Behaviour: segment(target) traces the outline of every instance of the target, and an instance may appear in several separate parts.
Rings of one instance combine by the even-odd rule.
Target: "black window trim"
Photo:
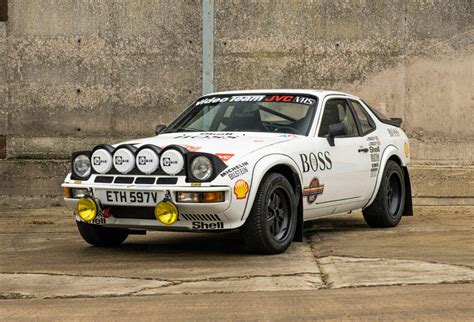
[[[355,120],[358,128],[359,134],[360,137],[364,137],[373,132],[377,129],[376,123],[371,117],[365,108],[363,104],[361,104],[357,99],[351,98],[347,99],[354,115],[355,115]],[[352,101],[357,102],[358,102],[361,107],[363,112],[366,116],[369,122],[369,125],[371,122],[373,127],[371,130],[364,133],[361,126],[360,121],[354,107],[353,108]]]

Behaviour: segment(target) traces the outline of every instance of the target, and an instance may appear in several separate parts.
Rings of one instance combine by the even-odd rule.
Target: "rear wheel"
[[[292,241],[295,233],[297,220],[296,213],[296,207],[297,203],[293,189],[288,181],[283,175],[276,173],[266,174],[258,190],[251,212],[241,230],[242,235],[248,249],[255,252],[270,254],[282,253],[288,248]]]
[[[123,229],[103,227],[103,226],[84,223],[85,222],[76,221],[79,231],[83,239],[88,243],[95,246],[100,246],[104,247],[117,246],[127,239],[129,233],[128,229]]]
[[[380,187],[374,202],[370,206],[363,210],[364,219],[369,226],[382,228],[385,227],[392,227],[397,226],[400,221],[404,207],[405,201],[405,188],[403,172],[399,165],[396,162],[389,160],[386,165]]]

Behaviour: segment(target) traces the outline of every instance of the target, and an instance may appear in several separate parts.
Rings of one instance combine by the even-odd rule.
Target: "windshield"
[[[253,132],[285,133],[303,135],[308,134],[316,107],[316,99],[312,97],[293,95],[231,95],[229,96],[213,96],[200,99],[182,116],[166,129],[165,133],[174,132],[196,131],[203,132],[238,132],[242,131]]]

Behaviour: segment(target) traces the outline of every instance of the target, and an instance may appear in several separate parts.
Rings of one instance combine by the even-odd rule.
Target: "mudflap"
[[[411,184],[408,169],[407,167],[402,167],[404,175],[405,189],[405,202],[404,209],[402,213],[403,216],[413,216],[414,213],[413,210]]]
[[[300,196],[297,208],[297,224],[295,234],[293,240],[295,242],[303,242],[304,236],[303,237],[304,231],[304,227],[303,212],[302,199]]]

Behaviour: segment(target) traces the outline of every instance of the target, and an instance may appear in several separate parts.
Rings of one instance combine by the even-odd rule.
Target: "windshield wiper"
[[[189,128],[178,127],[180,128],[175,128],[165,131],[165,133],[169,133],[184,132],[201,132],[201,130]]]

